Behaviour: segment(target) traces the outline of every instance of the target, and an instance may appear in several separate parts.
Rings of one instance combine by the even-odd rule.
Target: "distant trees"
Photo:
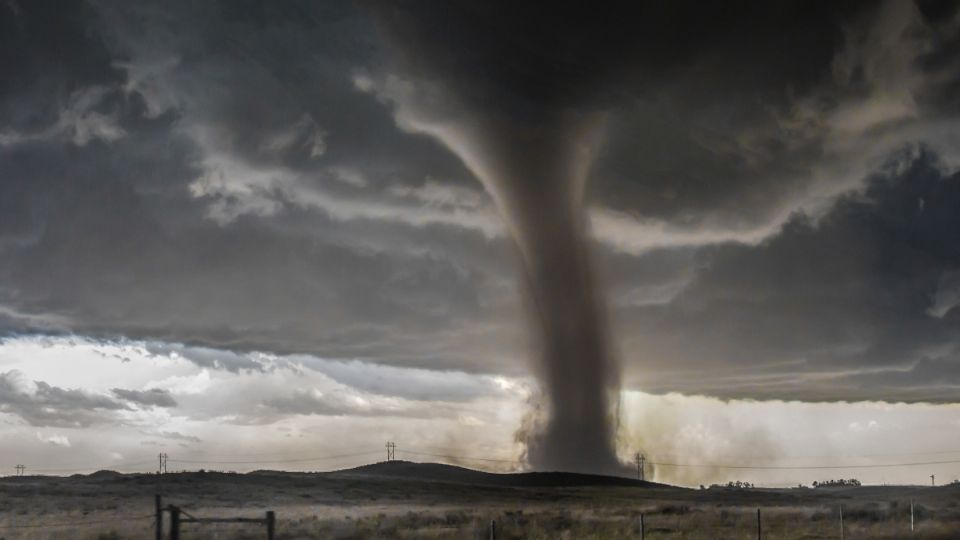
[[[826,488],[849,487],[857,487],[861,486],[861,482],[856,479],[839,479],[837,480],[815,481],[811,484],[815,488]]]
[[[751,483],[747,482],[743,482],[738,480],[729,482],[725,485],[719,484],[711,484],[708,489],[751,489],[755,487],[755,485]]]

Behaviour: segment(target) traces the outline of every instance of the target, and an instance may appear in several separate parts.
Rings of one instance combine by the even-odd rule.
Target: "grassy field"
[[[960,539],[960,486],[926,487],[880,486],[834,489],[719,489],[697,490],[565,475],[483,475],[460,469],[433,465],[383,464],[358,470],[319,474],[268,472],[241,474],[189,472],[163,475],[98,473],[90,476],[56,477],[29,476],[0,478],[0,537],[7,539],[73,538],[80,539],[153,538],[154,493],[162,491],[165,504],[174,504],[196,517],[240,516],[262,518],[268,509],[277,513],[277,539],[316,538],[487,538],[491,520],[496,520],[497,538],[639,538],[641,514],[647,539],[757,539],[757,508],[761,510],[763,539],[840,539],[840,509],[842,504],[845,539]],[[182,538],[266,538],[263,526],[227,524],[184,524]],[[910,532],[910,500],[914,501],[915,533]]]

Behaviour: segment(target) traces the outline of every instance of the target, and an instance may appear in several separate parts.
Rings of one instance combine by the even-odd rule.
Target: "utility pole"
[[[635,454],[635,460],[637,468],[637,479],[641,481],[645,480],[644,475],[644,471],[645,457],[639,452]]]
[[[165,453],[161,453],[157,455],[159,460],[158,470],[158,474],[163,474],[167,472],[167,461],[168,455]]]
[[[839,506],[839,512],[840,534],[840,540],[844,540],[845,537],[844,532],[843,509],[843,507],[841,503]]]
[[[757,511],[757,540],[762,540],[762,527],[761,514],[761,510],[758,506]]]
[[[915,529],[914,528],[914,502],[912,498],[910,501],[910,527],[911,533],[913,533]]]
[[[931,481],[931,486],[935,486],[935,475],[930,475]]]
[[[159,493],[155,495],[155,540],[163,540],[163,515],[162,498]]]
[[[170,516],[170,540],[180,540],[180,523],[181,521],[180,516],[181,512],[180,508],[169,504],[168,509]]]
[[[386,442],[387,457],[387,461],[393,461],[395,458],[395,448],[396,446],[394,442],[390,441]]]
[[[25,466],[21,464],[17,464],[15,468],[17,472],[16,476],[23,476],[25,468]]]

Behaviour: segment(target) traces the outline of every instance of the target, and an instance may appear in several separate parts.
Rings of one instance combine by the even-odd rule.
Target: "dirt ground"
[[[756,539],[758,508],[763,539],[814,539],[841,538],[841,506],[846,539],[960,539],[960,486],[925,487],[883,486],[831,489],[686,489],[633,482],[606,483],[569,475],[548,476],[457,474],[457,469],[410,465],[406,468],[384,466],[336,473],[298,473],[264,472],[241,474],[202,472],[122,475],[106,472],[70,477],[30,476],[0,478],[0,536],[6,540],[52,538],[87,539],[154,538],[155,493],[162,493],[163,503],[180,507],[186,516],[263,518],[268,509],[277,513],[277,539],[326,538],[487,538],[493,520],[498,538],[640,538],[641,518],[646,539]],[[182,538],[266,538],[265,526],[257,524],[182,524]],[[910,531],[910,503],[913,501],[914,533]]]

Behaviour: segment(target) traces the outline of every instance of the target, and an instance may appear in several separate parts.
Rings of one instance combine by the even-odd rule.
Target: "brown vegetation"
[[[69,477],[8,477],[0,480],[0,527],[0,535],[8,540],[49,538],[112,539],[149,537],[153,519],[153,495],[159,487],[166,500],[197,516],[262,516],[266,508],[278,512],[277,538],[477,538],[496,520],[499,538],[636,538],[643,513],[647,539],[756,539],[756,508],[761,508],[765,538],[788,539],[839,538],[839,509],[842,504],[846,538],[895,539],[909,537],[910,499],[914,501],[917,539],[933,540],[955,538],[960,526],[960,486],[924,487],[869,486],[828,489],[721,489],[694,490],[562,475],[505,476],[476,474],[464,469],[394,464],[334,473],[261,472],[245,474],[205,472],[167,474],[161,479],[154,475],[99,474]],[[186,538],[263,538],[262,528],[225,524],[184,527]]]

